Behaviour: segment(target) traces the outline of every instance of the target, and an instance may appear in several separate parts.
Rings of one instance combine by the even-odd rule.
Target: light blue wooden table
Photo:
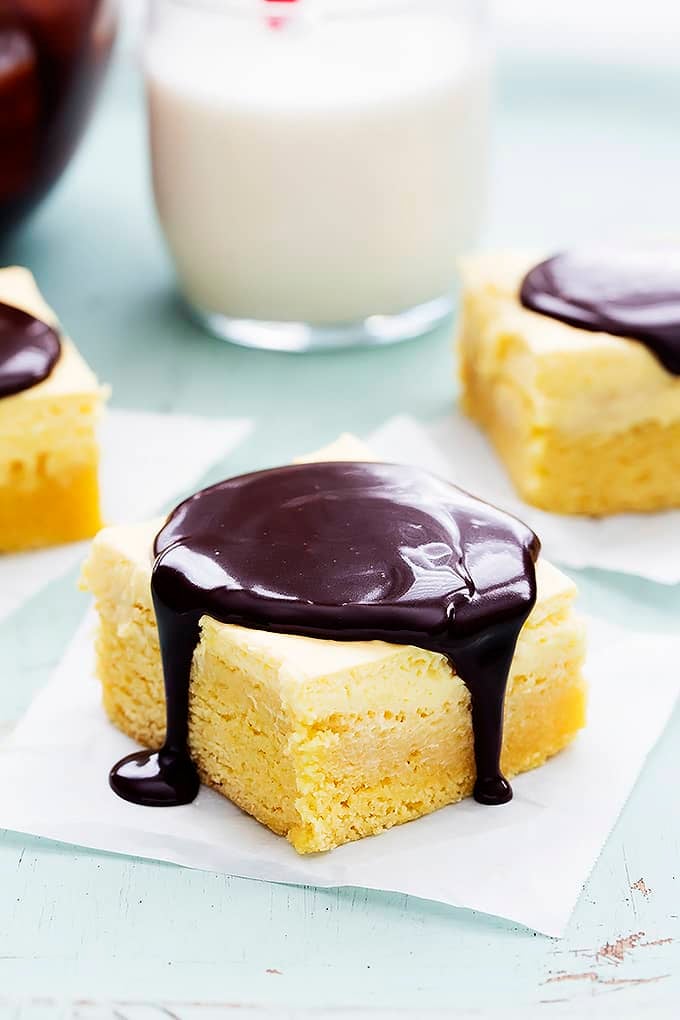
[[[264,884],[86,851],[10,833],[0,835],[0,1010],[13,1017],[187,1018],[223,1015],[231,1007],[238,1016],[345,1016],[344,1009],[363,1007],[352,1016],[432,1015],[463,1016],[673,1016],[680,999],[680,715],[676,714],[631,797],[582,895],[565,939],[559,943],[498,920],[399,896],[354,890],[328,891]],[[99,375],[112,384],[116,407],[254,417],[257,431],[223,468],[232,471],[283,460],[349,429],[363,433],[397,410],[431,419],[444,413],[454,398],[448,330],[392,350],[300,357],[248,352],[203,336],[178,313],[169,268],[151,212],[139,82],[120,60],[87,143],[64,182],[25,232],[0,252],[0,261],[28,264]],[[554,246],[582,238],[613,239],[627,233],[678,233],[680,214],[680,81],[659,76],[558,68],[519,68],[503,67],[487,242]],[[71,576],[45,591],[0,627],[0,723],[15,720],[47,677],[86,605]],[[582,605],[622,623],[663,631],[678,629],[680,591],[597,572],[581,572]]]

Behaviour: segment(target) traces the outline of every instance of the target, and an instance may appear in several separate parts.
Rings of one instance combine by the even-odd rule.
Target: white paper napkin
[[[643,577],[662,584],[680,583],[680,510],[646,514],[627,514],[599,519],[551,514],[529,506],[517,496],[500,461],[479,429],[457,410],[436,424],[422,425],[405,416],[392,419],[376,431],[367,441],[381,456],[423,466],[447,477],[461,487],[511,512],[526,522],[540,537],[546,557],[561,564],[578,569],[593,567]]]
[[[100,689],[92,674],[92,614],[82,624],[51,680],[9,738],[0,747],[0,827],[105,850],[167,861],[195,868],[278,882],[324,886],[354,886],[395,891],[502,916],[552,936],[561,935],[582,887],[634,783],[645,758],[665,726],[679,692],[680,640],[655,636],[630,636],[606,624],[591,624],[591,651],[587,671],[592,686],[588,726],[572,747],[541,768],[513,780],[514,799],[503,807],[489,808],[468,800],[375,837],[341,847],[327,854],[299,857],[290,845],[213,792],[204,788],[191,806],[165,809],[144,808],[119,800],[107,786],[109,766],[136,746],[108,722],[100,705]],[[640,708],[640,676],[644,676],[644,712]]]
[[[245,419],[208,419],[199,417],[114,410],[108,413],[102,423],[100,436],[102,452],[101,478],[104,516],[108,522],[122,523],[151,516],[173,497],[186,493],[214,463],[234,449],[247,435],[252,425]],[[64,574],[83,557],[87,543],[71,543],[66,545],[25,553],[0,556],[0,621],[49,583]]]

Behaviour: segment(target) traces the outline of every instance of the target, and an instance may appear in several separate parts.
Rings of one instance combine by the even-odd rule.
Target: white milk
[[[150,34],[146,54],[154,185],[158,212],[187,298],[199,309],[236,318],[327,324],[361,320],[376,313],[393,314],[446,294],[452,288],[456,256],[476,239],[484,190],[487,150],[488,58],[475,35],[446,13],[446,5],[415,1],[399,16],[306,19],[281,30],[273,30],[264,17],[223,17],[193,11],[163,20]],[[308,0],[295,6],[315,17],[325,6]],[[263,9],[254,1],[246,5],[250,11]]]

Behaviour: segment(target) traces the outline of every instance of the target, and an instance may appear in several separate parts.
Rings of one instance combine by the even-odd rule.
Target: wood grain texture
[[[557,942],[492,918],[400,896],[351,889],[323,890],[272,885],[91,852],[9,833],[0,834],[0,1014],[25,1020],[49,1016],[128,1020],[201,1020],[227,1014],[262,1017],[500,1016],[671,1016],[680,996],[680,815],[670,797],[680,781],[680,717],[678,713],[651,758],[586,887],[564,940]],[[452,364],[446,332],[391,350],[298,357],[243,351],[203,336],[180,315],[149,201],[139,83],[128,68],[119,66],[86,147],[62,185],[28,229],[0,252],[0,262],[28,263],[87,357],[113,388],[118,407],[255,417],[255,435],[210,476],[284,460],[300,449],[317,447],[343,429],[364,432],[399,410],[430,418],[444,414],[452,398]],[[615,91],[560,88],[533,96],[525,78],[505,81],[491,206],[492,242],[548,245],[617,231],[623,219],[647,233],[664,232],[677,194],[680,136],[668,132],[669,92],[640,91],[615,104]],[[0,721],[14,720],[49,674],[86,605],[71,576],[43,592],[0,627]],[[577,575],[584,607],[622,623],[662,631],[678,630],[680,590],[586,570]],[[655,188],[638,186],[653,171]],[[512,881],[512,862],[499,862]]]

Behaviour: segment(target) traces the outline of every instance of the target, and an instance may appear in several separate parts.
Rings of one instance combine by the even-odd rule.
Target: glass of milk
[[[456,257],[475,242],[483,206],[487,161],[490,60],[480,0],[153,0],[144,54],[155,202],[184,297],[194,316],[216,335],[247,346],[291,351],[389,343],[422,335],[449,315]]]

